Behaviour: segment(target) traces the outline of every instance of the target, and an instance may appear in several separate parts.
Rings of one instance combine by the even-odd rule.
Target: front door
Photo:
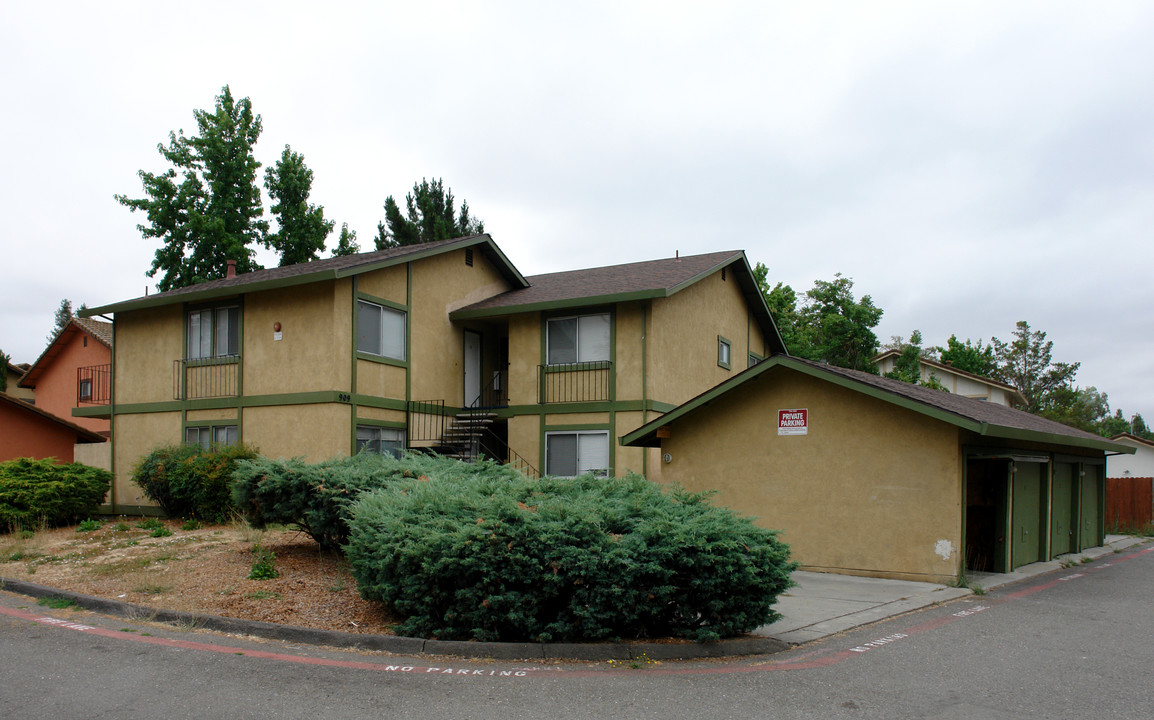
[[[1051,538],[1051,558],[1075,551],[1077,524],[1077,512],[1078,503],[1075,479],[1078,467],[1073,463],[1065,462],[1056,462],[1053,467]]]
[[[480,405],[481,383],[481,336],[475,332],[467,330],[464,333],[464,402],[466,407],[474,407]]]

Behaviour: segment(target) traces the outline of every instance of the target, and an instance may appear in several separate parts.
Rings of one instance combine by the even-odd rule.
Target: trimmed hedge
[[[395,482],[390,488],[366,493],[353,505],[347,554],[362,597],[381,602],[402,619],[399,634],[446,639],[553,642],[672,636],[708,641],[745,633],[779,617],[772,608],[778,595],[791,586],[789,550],[772,532],[709,502],[706,495],[661,487],[639,476],[620,478],[529,479],[481,465],[468,474],[431,474]]]
[[[496,465],[476,466],[451,459],[414,454],[398,460],[390,456],[362,453],[352,457],[340,457],[309,465],[299,458],[288,460],[271,460],[263,457],[239,462],[233,475],[233,498],[235,505],[250,524],[258,529],[276,523],[298,528],[326,549],[340,550],[348,539],[351,508],[358,496],[365,491],[384,488],[397,482],[435,474],[439,477],[463,477],[475,473],[478,467],[487,467],[486,472],[511,479],[520,475],[514,470]]]
[[[39,460],[27,458],[20,458],[0,463],[0,528],[11,530],[17,528],[32,529],[42,523],[49,526],[60,525],[89,516],[103,500],[111,485],[112,475],[107,471],[78,463],[56,464],[51,458]]]
[[[228,446],[214,446],[206,451],[195,445],[170,445],[159,447],[139,460],[132,470],[132,481],[139,486],[147,497],[161,507],[168,516],[190,518],[213,522],[223,521],[235,510],[232,500],[232,475],[238,462],[257,457],[256,450],[243,444]]]

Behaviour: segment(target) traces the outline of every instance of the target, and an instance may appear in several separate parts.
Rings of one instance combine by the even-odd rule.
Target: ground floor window
[[[405,446],[405,429],[371,426],[364,426],[358,425],[356,431],[356,453],[365,452],[377,454],[390,454],[399,459]]]
[[[221,445],[235,445],[238,441],[238,425],[219,425],[215,426],[191,426],[186,428],[186,445],[199,445],[202,449],[207,450],[214,444]]]
[[[580,432],[552,432],[546,434],[546,474],[559,477],[570,477],[590,473],[604,477],[609,476],[609,431],[582,431]]]

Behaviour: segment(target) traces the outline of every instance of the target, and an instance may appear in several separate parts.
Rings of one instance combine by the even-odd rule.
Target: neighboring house
[[[14,397],[35,405],[35,394],[33,389],[19,387],[19,382],[24,376],[30,367],[27,363],[18,365],[8,362],[3,370],[6,374],[6,389],[3,391]]]
[[[921,381],[928,381],[932,376],[951,393],[978,400],[986,401],[1009,407],[1025,406],[1025,399],[1017,389],[1012,386],[978,375],[956,369],[949,365],[925,358],[920,358]],[[873,359],[883,376],[895,369],[895,362],[900,355],[900,351],[895,349],[881,353]]]
[[[112,324],[91,318],[74,318],[57,333],[44,351],[19,381],[19,388],[35,392],[37,407],[59,417],[71,418],[73,409],[105,405],[110,402],[110,371],[112,336]],[[107,437],[111,428],[107,417],[75,417],[75,424]]]
[[[882,377],[776,354],[630,433],[620,440],[628,447],[661,448],[664,482],[675,482],[692,491],[718,491],[716,501],[779,531],[798,561],[812,570],[947,583],[969,570],[1001,572],[1103,543],[1105,453],[1129,450],[1102,437],[1003,406]]]
[[[55,458],[62,463],[75,461],[74,447],[80,444],[102,444],[106,442],[106,438],[4,392],[0,392],[0,462],[22,457],[38,458]]]
[[[1142,477],[1149,478],[1154,477],[1154,442],[1128,433],[1121,433],[1110,438],[1112,441],[1135,448],[1134,454],[1113,454],[1107,456],[1107,477],[1113,478],[1134,477]]]
[[[133,462],[163,443],[247,442],[269,457],[303,457],[311,461],[362,451],[392,452],[407,447],[486,455],[516,464],[530,474],[570,475],[590,471],[619,475],[631,470],[661,477],[657,452],[619,446],[612,440],[784,347],[742,251],[729,251],[524,278],[487,234],[263,270],[91,309],[85,315],[114,315],[112,403],[75,409],[73,416],[111,418],[115,483],[110,502],[119,513],[147,503],[128,479]]]

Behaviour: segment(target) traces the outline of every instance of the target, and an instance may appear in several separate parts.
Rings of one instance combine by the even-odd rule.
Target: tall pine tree
[[[391,195],[385,201],[386,222],[378,225],[378,235],[375,239],[376,250],[431,242],[482,233],[484,229],[483,222],[470,216],[467,201],[462,201],[460,214],[455,213],[455,200],[449,188],[445,188],[441,179],[437,179],[432,182],[422,179],[405,198],[407,215],[402,215],[401,209]]]

